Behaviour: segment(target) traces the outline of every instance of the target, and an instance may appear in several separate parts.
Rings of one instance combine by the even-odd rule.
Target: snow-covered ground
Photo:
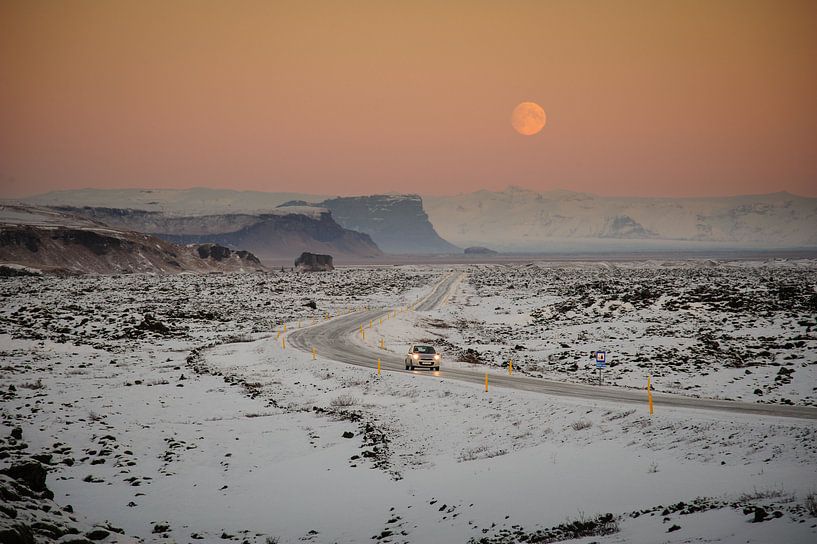
[[[487,366],[506,367],[511,359],[517,373],[565,381],[596,383],[599,379],[591,351],[607,351],[607,366],[603,374],[604,383],[644,389],[648,372],[652,369],[655,390],[679,394],[757,402],[817,405],[817,261],[768,261],[764,262],[588,263],[509,265],[484,265],[468,267],[468,279],[439,311],[388,325],[383,331],[387,345],[401,345],[424,339],[441,347],[448,361],[473,361],[475,369]]]
[[[2,436],[0,468],[30,454],[52,454],[47,483],[60,507],[71,503],[78,525],[110,524],[146,541],[353,542],[517,542],[523,538],[545,542],[581,533],[618,528],[613,534],[582,538],[578,542],[812,542],[817,536],[817,519],[806,512],[803,501],[817,489],[817,424],[807,421],[660,409],[651,418],[645,408],[559,398],[448,381],[424,374],[382,374],[297,351],[282,341],[284,322],[290,331],[363,306],[400,308],[422,296],[446,269],[426,267],[385,267],[372,269],[340,269],[329,275],[257,274],[4,279],[1,283],[0,337],[3,423],[22,430],[22,440]],[[399,352],[434,331],[477,336],[497,326],[522,327],[531,319],[510,311],[518,306],[529,314],[560,295],[544,293],[512,301],[484,290],[481,278],[498,276],[493,267],[474,269],[441,309],[427,314],[403,312],[374,326],[366,340]],[[474,322],[475,333],[428,326],[456,319]],[[612,513],[593,530],[592,523],[565,525],[570,521]],[[504,286],[516,272],[511,267],[503,273]],[[569,277],[575,269],[556,268]],[[520,362],[527,373],[533,361]]]

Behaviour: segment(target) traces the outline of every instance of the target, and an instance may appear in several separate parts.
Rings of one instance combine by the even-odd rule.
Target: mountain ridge
[[[508,252],[543,252],[574,247],[592,250],[689,247],[718,247],[763,249],[817,247],[817,198],[801,196],[785,191],[764,194],[708,197],[633,197],[603,196],[561,189],[542,192],[510,185],[503,191],[484,190],[447,196],[420,196],[423,211],[436,237],[453,246],[486,246]],[[274,203],[278,206],[294,201],[300,205],[312,203],[364,201],[373,197],[396,197],[392,195],[329,198],[319,195],[202,189],[152,191],[154,190],[92,190],[95,202],[121,205],[131,197],[174,214],[193,214],[216,210],[220,211],[247,212]],[[377,210],[364,210],[361,218],[336,210],[343,226],[376,230]],[[83,200],[89,193],[64,191],[31,197],[37,201]],[[160,195],[167,197],[168,203],[156,204]],[[398,236],[405,232],[398,226],[394,231]],[[412,196],[398,195],[408,201]]]
[[[253,271],[265,270],[259,259],[249,252],[241,250],[234,251],[228,248],[211,244],[180,246],[147,234],[117,229],[83,217],[59,212],[47,208],[13,205],[0,205],[0,264],[56,273],[79,274],[160,273]]]

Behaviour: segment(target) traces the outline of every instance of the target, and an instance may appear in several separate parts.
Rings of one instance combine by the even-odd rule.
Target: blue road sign
[[[596,351],[595,354],[596,368],[601,369],[606,367],[606,351]]]

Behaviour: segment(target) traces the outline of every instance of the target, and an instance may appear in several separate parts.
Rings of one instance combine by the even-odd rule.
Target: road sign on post
[[[597,367],[599,374],[599,382],[600,386],[603,382],[602,377],[602,372],[606,367],[606,351],[596,351],[591,353],[591,357],[595,360],[596,369]]]

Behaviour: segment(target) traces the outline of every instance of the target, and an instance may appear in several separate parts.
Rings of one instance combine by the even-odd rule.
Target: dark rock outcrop
[[[478,246],[472,246],[464,249],[464,254],[469,255],[495,255],[499,253],[486,247]]]
[[[40,492],[47,490],[45,483],[47,473],[44,467],[37,461],[31,460],[15,464],[0,470],[0,474],[4,474],[16,480],[24,483],[31,490]]]
[[[332,255],[325,255],[315,254],[307,252],[303,252],[295,261],[295,266],[298,271],[303,272],[329,271],[334,270]]]
[[[255,255],[248,251],[242,250],[238,250],[234,251],[229,248],[216,244],[201,244],[194,247],[200,258],[205,259],[211,259],[217,262],[221,262],[233,259],[252,265],[261,266],[261,262]]]

